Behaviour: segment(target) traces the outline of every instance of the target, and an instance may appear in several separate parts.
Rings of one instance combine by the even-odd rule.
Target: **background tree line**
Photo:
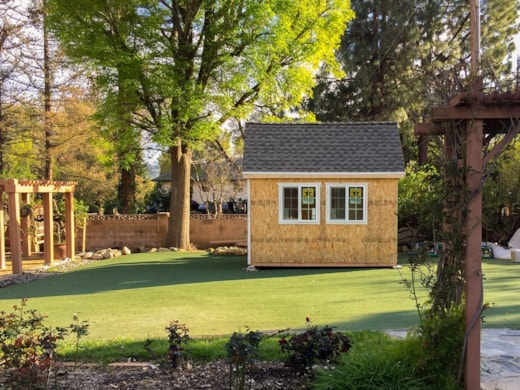
[[[454,94],[466,87],[469,63],[469,0],[443,1],[411,0],[397,3],[390,0],[317,1],[187,0],[81,0],[71,3],[65,0],[4,0],[0,5],[0,176],[77,181],[77,197],[90,206],[92,211],[117,209],[121,213],[142,211],[153,188],[147,168],[149,152],[162,156],[161,173],[172,171],[172,192],[169,200],[172,217],[170,229],[171,245],[188,247],[191,165],[206,166],[212,161],[236,162],[240,157],[246,120],[397,121],[409,172],[425,172],[415,164],[419,156],[413,125],[426,117],[432,107],[447,103]],[[492,0],[482,3],[482,70],[487,90],[517,89],[518,79],[513,68],[513,38],[518,30],[518,1]],[[512,177],[519,162],[513,144],[496,165],[486,185],[485,210],[489,232],[504,224],[510,230],[515,223],[500,219],[503,211],[514,217],[519,211],[518,179]],[[428,174],[409,175],[402,185],[416,192],[423,186],[435,186],[431,178],[439,174],[441,146],[438,140],[430,139]],[[426,233],[433,229],[424,199],[403,191],[400,223],[411,224],[420,212],[426,215],[420,219]]]

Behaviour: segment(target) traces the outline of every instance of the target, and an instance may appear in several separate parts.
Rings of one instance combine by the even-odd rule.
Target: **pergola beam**
[[[476,105],[474,106],[440,107],[436,107],[432,109],[431,120],[433,122],[441,122],[453,120],[503,120],[509,118],[520,118],[520,105],[512,106],[496,106]]]

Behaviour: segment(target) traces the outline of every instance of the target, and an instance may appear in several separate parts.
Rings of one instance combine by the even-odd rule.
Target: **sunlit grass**
[[[246,259],[242,257],[216,257],[203,252],[190,253],[168,253],[138,254],[97,262],[68,273],[25,284],[11,286],[0,290],[0,309],[8,311],[23,298],[28,298],[28,307],[48,316],[49,323],[54,326],[69,326],[74,314],[90,323],[90,332],[84,341],[93,342],[123,340],[139,342],[148,339],[167,339],[166,326],[173,320],[178,320],[188,327],[193,337],[230,335],[233,331],[258,330],[301,329],[305,327],[305,318],[310,317],[316,325],[330,325],[342,330],[375,330],[400,328],[405,329],[418,324],[415,304],[402,284],[399,271],[390,268],[378,269],[264,269],[257,272],[246,272]],[[520,323],[520,305],[517,298],[517,286],[520,275],[520,264],[502,260],[486,260],[483,264],[485,279],[485,301],[495,306],[486,313],[484,326],[517,328]],[[404,256],[402,275],[410,277]],[[422,298],[427,295],[421,290]]]

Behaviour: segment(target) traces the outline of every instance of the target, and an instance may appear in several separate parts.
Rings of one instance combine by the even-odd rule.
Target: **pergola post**
[[[24,213],[21,217],[20,224],[21,222],[21,231],[23,232],[22,241],[22,253],[26,256],[30,256],[32,251],[31,250],[31,241],[33,232],[31,232],[30,228],[31,224],[30,219],[33,218],[32,213]],[[25,205],[30,205],[30,194],[26,193],[20,194],[21,198],[21,207]]]
[[[3,207],[0,207],[0,269],[6,269],[6,265],[5,246],[5,224]],[[0,192],[0,196],[1,198],[1,194]]]
[[[65,195],[65,221],[66,243],[66,256],[71,259],[73,259],[75,254],[75,233],[74,204],[74,197],[72,192],[66,192]]]
[[[480,347],[481,313],[483,302],[482,267],[482,254],[481,250],[482,234],[482,177],[483,165],[482,160],[483,124],[481,120],[467,121],[468,135],[466,149],[466,182],[470,196],[466,226],[466,248],[464,268],[465,280],[465,317],[467,342],[466,346],[465,389],[480,390]]]
[[[20,216],[20,202],[18,193],[11,192],[8,193],[9,211],[9,219],[10,241],[11,251],[12,273],[15,274],[22,274],[22,260],[21,239]]]
[[[46,265],[53,265],[54,261],[54,238],[53,231],[54,223],[53,210],[52,193],[44,193],[43,196],[44,223],[44,261]]]

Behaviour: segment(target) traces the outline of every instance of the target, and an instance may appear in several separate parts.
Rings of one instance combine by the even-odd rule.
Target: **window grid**
[[[341,220],[345,219],[346,210],[345,206],[346,202],[346,191],[344,187],[331,187],[330,194],[330,219],[337,219]]]
[[[298,219],[298,188],[291,187],[287,187],[283,189],[284,194],[283,196],[284,202],[284,219]]]
[[[339,224],[367,224],[367,191],[368,187],[366,183],[326,183],[326,200],[325,204],[326,216],[326,223]],[[279,183],[279,222],[283,224],[288,224],[308,223],[315,224],[320,223],[320,185],[319,183]]]
[[[327,186],[327,223],[367,223],[367,185],[355,183],[329,183]]]
[[[312,183],[279,183],[279,194],[281,207],[279,211],[279,219],[280,223],[319,223],[319,209],[320,205],[319,200],[320,185]]]
[[[363,198],[364,192],[362,187],[355,186],[351,186],[349,189],[349,221],[361,221],[364,219],[363,216],[364,209],[363,204],[364,206]]]

